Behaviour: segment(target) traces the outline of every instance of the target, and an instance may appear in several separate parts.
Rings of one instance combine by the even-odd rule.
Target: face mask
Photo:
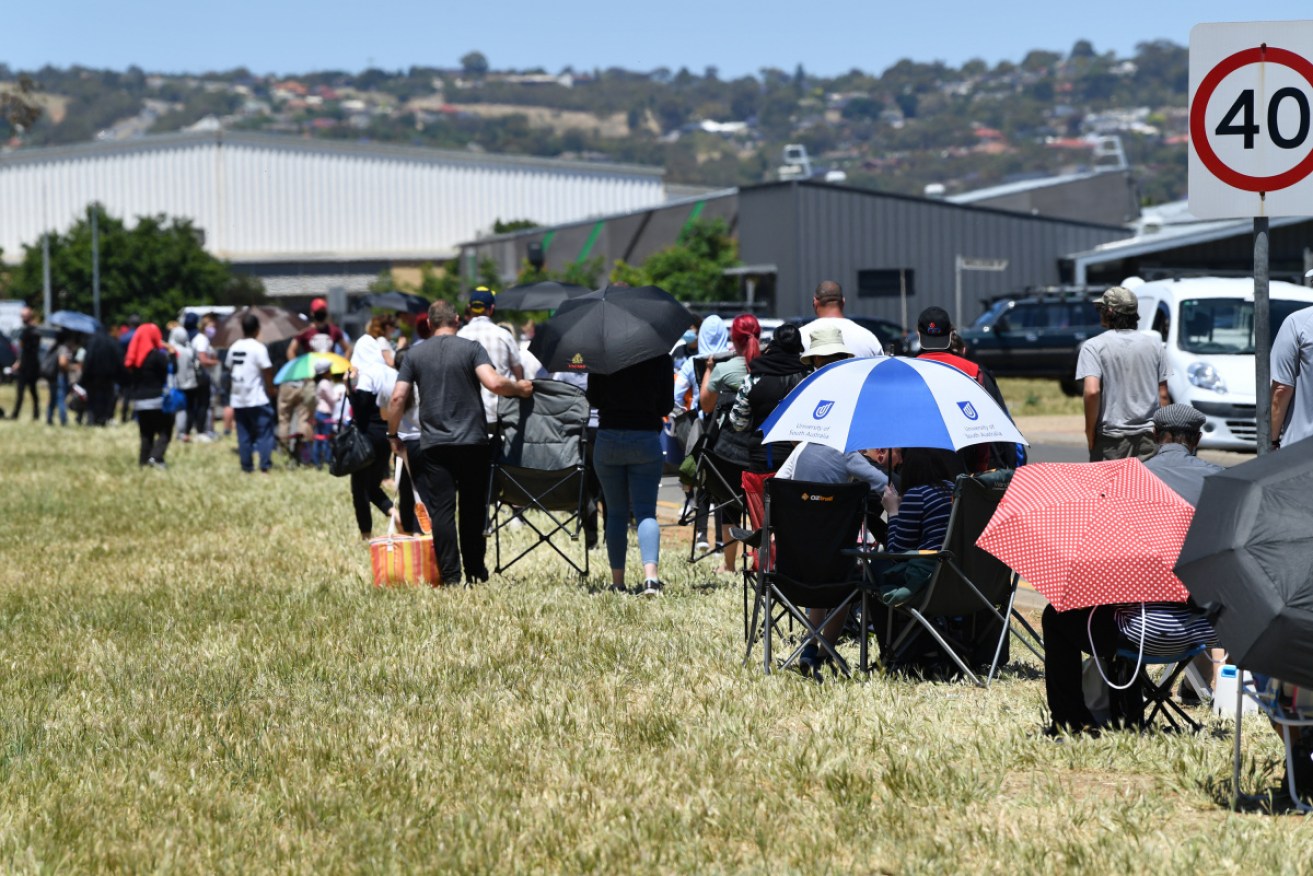
[[[213,338],[216,333],[216,326],[210,325],[205,328],[204,332],[207,338]]]

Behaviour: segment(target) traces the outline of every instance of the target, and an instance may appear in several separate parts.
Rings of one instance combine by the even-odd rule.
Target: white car
[[[1135,293],[1139,302],[1139,329],[1160,335],[1164,342],[1169,373],[1168,386],[1172,401],[1191,405],[1207,417],[1200,446],[1222,449],[1252,450],[1256,447],[1255,398],[1254,284],[1252,279],[1203,277],[1146,282],[1131,277],[1123,284]],[[1270,282],[1270,328],[1273,339],[1287,315],[1313,304],[1313,289],[1281,281]]]

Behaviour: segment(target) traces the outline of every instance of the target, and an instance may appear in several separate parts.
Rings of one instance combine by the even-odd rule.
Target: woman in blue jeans
[[[598,412],[598,430],[592,459],[602,490],[605,503],[605,541],[612,574],[612,590],[629,593],[625,585],[625,571],[629,516],[631,511],[638,524],[638,542],[646,580],[642,588],[635,591],[645,595],[659,595],[664,585],[658,577],[659,527],[655,512],[663,465],[659,434],[669,407],[674,365],[670,356],[663,354],[608,375],[589,374],[587,399]]]

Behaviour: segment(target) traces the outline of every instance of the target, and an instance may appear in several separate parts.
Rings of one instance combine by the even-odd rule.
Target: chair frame
[[[1241,743],[1243,714],[1242,698],[1247,697],[1256,703],[1260,712],[1270,721],[1280,727],[1285,750],[1286,779],[1288,793],[1297,811],[1304,813],[1313,812],[1313,804],[1304,802],[1297,792],[1294,781],[1294,748],[1292,744],[1292,728],[1313,727],[1313,715],[1294,717],[1284,713],[1270,693],[1258,691],[1251,683],[1245,683],[1245,671],[1237,666],[1238,695],[1235,714],[1236,728],[1234,742],[1233,785],[1233,808],[1239,808],[1242,755]]]
[[[764,673],[770,674],[774,668],[786,669],[795,664],[808,643],[814,641],[845,677],[851,677],[850,665],[821,634],[821,630],[835,617],[850,610],[860,599],[864,591],[861,580],[836,582],[820,581],[796,581],[776,571],[776,552],[772,538],[770,484],[784,481],[773,477],[765,486],[765,498],[756,576],[755,597],[743,663],[746,667],[751,661],[753,647],[759,637],[762,643]],[[775,582],[777,578],[806,587],[839,587],[851,583],[853,589],[835,606],[830,608],[818,624],[812,624],[804,607],[800,608],[782,592]],[[784,619],[790,623],[790,633],[794,622],[800,623],[804,631],[797,644],[775,668],[773,660],[773,641],[776,629]],[[801,481],[788,481],[827,491],[850,492],[860,501],[860,523],[855,538],[863,534],[868,500],[867,484],[824,484]],[[862,661],[865,661],[865,637],[862,637]],[[858,557],[858,565],[864,573],[864,566]]]
[[[546,544],[583,579],[589,575],[589,552],[584,534],[584,522],[588,484],[588,431],[586,417],[580,432],[578,458],[570,467],[550,470],[508,465],[500,460],[500,452],[494,454],[489,473],[489,504],[485,526],[485,536],[492,536],[494,543],[494,573],[501,574],[542,544]],[[518,518],[536,535],[535,541],[503,562],[501,532]],[[575,504],[570,510],[563,506],[549,507],[542,499],[569,485],[572,478],[577,479],[578,487]],[[499,474],[521,493],[527,504],[518,507],[505,500],[503,490],[497,489]],[[572,542],[583,544],[582,557],[578,561],[552,539],[559,533],[564,533]],[[526,478],[516,472],[530,472],[551,480],[547,488],[534,491],[521,482]],[[523,511],[539,511],[548,519],[542,526]],[[502,520],[502,509],[511,509],[510,515]]]
[[[981,687],[988,687],[997,673],[1004,642],[1009,634],[1013,635],[1037,657],[1043,659],[1043,641],[1033,627],[1015,608],[1019,576],[1010,570],[1006,602],[1001,612],[963,570],[958,556],[946,546],[951,544],[961,523],[962,507],[961,498],[964,481],[978,481],[973,475],[960,475],[954,489],[954,500],[945,537],[944,547],[936,551],[920,551],[899,553],[867,552],[867,558],[899,561],[928,558],[936,560],[936,568],[924,591],[907,604],[889,609],[886,630],[890,663],[896,663],[899,656],[905,654],[915,641],[913,634],[922,631],[929,634],[971,682]],[[958,651],[937,629],[930,619],[953,614],[978,613],[988,610],[1002,626],[988,673],[983,681],[967,665]],[[955,586],[963,590],[955,595],[973,598],[979,604],[973,608],[949,611],[935,609],[935,600],[945,589]],[[895,638],[893,631],[894,617],[901,612],[912,620]],[[873,593],[869,588],[863,595],[863,617],[868,617]],[[1030,639],[1022,635],[1013,624],[1014,620],[1024,628]],[[863,668],[869,670],[864,653]]]
[[[1153,703],[1152,708],[1144,718],[1143,725],[1146,729],[1152,726],[1160,714],[1174,732],[1183,732],[1182,721],[1194,734],[1202,731],[1202,723],[1194,719],[1173,698],[1173,690],[1177,680],[1186,672],[1195,656],[1208,650],[1209,644],[1199,644],[1181,653],[1170,656],[1157,656],[1141,653],[1137,648],[1124,645],[1117,649],[1115,656],[1118,660],[1129,662],[1132,667],[1138,662],[1140,667],[1136,680],[1147,703]],[[1163,672],[1156,683],[1148,674],[1149,666],[1164,666]],[[1120,673],[1119,683],[1125,683],[1128,673]]]

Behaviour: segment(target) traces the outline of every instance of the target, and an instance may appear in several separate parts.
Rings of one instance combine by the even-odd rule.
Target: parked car
[[[1134,291],[1139,302],[1139,327],[1163,338],[1169,373],[1167,384],[1173,401],[1190,404],[1206,416],[1201,446],[1225,449],[1254,449],[1256,445],[1255,405],[1256,382],[1253,279],[1204,277],[1144,283],[1133,277],[1123,284]],[[1313,304],[1313,290],[1287,282],[1270,282],[1270,332],[1274,338],[1286,316]]]
[[[1084,293],[1055,293],[1001,299],[995,302],[967,328],[960,329],[959,333],[967,345],[969,358],[988,368],[997,377],[1029,377],[1059,380],[1068,395],[1080,395],[1081,390],[1074,377],[1079,347],[1087,339],[1103,331],[1094,298]]]

